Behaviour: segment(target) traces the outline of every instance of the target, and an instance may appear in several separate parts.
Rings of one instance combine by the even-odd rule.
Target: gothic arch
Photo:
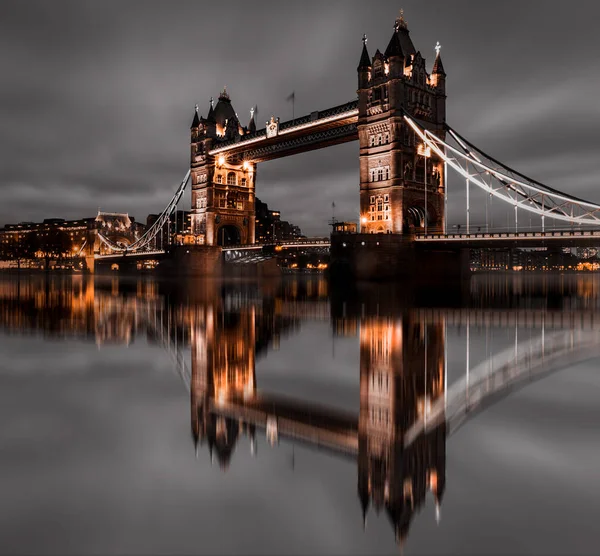
[[[236,225],[229,223],[225,223],[218,228],[217,233],[217,245],[222,247],[241,244],[242,237],[240,229]]]

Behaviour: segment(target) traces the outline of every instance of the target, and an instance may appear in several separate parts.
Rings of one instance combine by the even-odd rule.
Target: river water
[[[158,282],[151,279],[21,276],[0,279],[0,553],[154,554],[227,553],[357,553],[597,553],[600,506],[600,278],[591,275],[478,275],[460,291],[410,291],[401,285],[334,288],[320,276],[294,277],[258,283],[206,281]]]

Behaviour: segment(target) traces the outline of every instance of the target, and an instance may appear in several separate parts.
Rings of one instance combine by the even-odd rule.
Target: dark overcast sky
[[[0,196],[0,224],[53,217],[93,216],[97,209],[128,212],[141,220],[164,207],[189,165],[189,130],[195,101],[206,116],[209,99],[226,85],[242,122],[249,118],[249,107],[258,104],[260,123],[273,113],[284,120],[291,117],[291,105],[284,100],[291,91],[296,91],[296,115],[342,103],[355,98],[362,33],[367,33],[370,53],[386,47],[398,9],[403,6],[414,43],[432,65],[434,44],[439,39],[448,79],[448,122],[493,155],[548,184],[600,202],[598,188],[600,111],[597,104],[600,65],[597,32],[600,2],[424,2],[402,1],[211,2],[1,2],[0,7]],[[358,217],[358,143],[354,143],[267,163],[259,166],[257,195],[310,234],[323,234],[335,200],[339,217]],[[460,195],[450,202],[450,219],[459,222]]]

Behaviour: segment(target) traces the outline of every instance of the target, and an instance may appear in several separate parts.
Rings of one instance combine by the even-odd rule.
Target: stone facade
[[[215,107],[212,100],[207,118],[198,117],[197,109],[191,128],[192,234],[196,236],[198,243],[212,245],[253,244],[255,239],[254,207],[256,168],[256,164],[246,160],[240,155],[222,155],[212,156],[208,154],[210,150],[222,142],[238,139],[253,132],[256,128],[253,115],[247,127],[241,126],[228,94],[224,89]]]
[[[367,233],[409,233],[424,230],[427,217],[427,231],[439,231],[443,229],[445,214],[444,198],[445,184],[444,164],[432,153],[428,152],[419,144],[419,140],[404,120],[404,111],[442,139],[445,135],[445,74],[438,48],[431,75],[427,72],[425,60],[413,45],[406,22],[401,16],[396,21],[392,38],[384,54],[377,50],[373,58],[368,55],[365,36],[358,72],[358,110],[358,131],[360,147],[360,201],[361,231]],[[427,195],[427,208],[424,202]]]

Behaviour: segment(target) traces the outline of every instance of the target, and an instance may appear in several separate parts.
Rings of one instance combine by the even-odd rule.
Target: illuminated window
[[[223,180],[222,176],[219,174],[218,176],[217,174],[216,181],[218,184],[222,184],[223,183],[222,179]]]
[[[231,172],[227,174],[227,184],[230,185],[236,185],[236,177],[235,173]]]

